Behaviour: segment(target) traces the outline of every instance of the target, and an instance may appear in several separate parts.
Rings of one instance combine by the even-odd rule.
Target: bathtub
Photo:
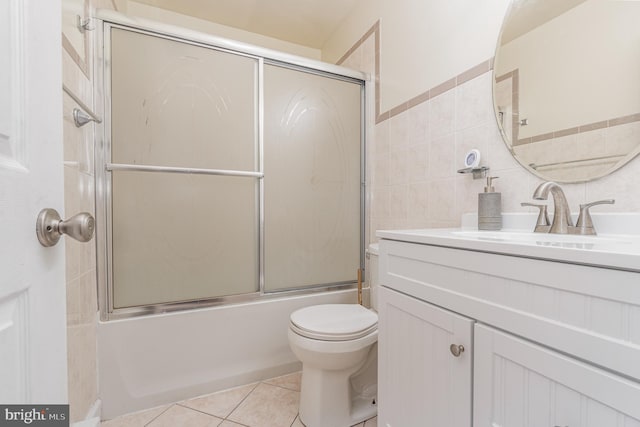
[[[247,303],[102,322],[98,323],[98,370],[99,396],[102,401],[102,419],[111,419],[121,415],[297,371],[301,369],[301,365],[289,348],[287,333],[290,313],[299,308],[311,305],[329,303],[355,303],[357,297],[354,289],[279,298]]]

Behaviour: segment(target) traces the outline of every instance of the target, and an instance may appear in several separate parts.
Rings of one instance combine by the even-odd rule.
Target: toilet
[[[291,313],[288,334],[290,347],[303,366],[299,413],[301,421],[308,427],[348,427],[376,416],[377,378],[377,310],[377,272],[378,244],[369,245],[368,255],[370,262],[370,297],[372,306],[371,310],[357,304],[329,304],[306,307]]]

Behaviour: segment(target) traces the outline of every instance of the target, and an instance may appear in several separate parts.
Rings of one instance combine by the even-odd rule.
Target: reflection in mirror
[[[542,178],[562,182],[579,182],[602,177],[622,166],[640,152],[640,27],[640,1],[610,0],[513,0],[504,22],[494,61],[494,103],[498,124],[509,149],[519,162]]]

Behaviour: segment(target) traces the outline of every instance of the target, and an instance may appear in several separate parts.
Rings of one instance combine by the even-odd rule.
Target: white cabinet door
[[[474,427],[551,427],[555,426],[580,427],[640,427],[640,384],[599,369],[561,354],[483,325],[476,325],[474,336]]]
[[[474,321],[384,287],[379,290],[379,358],[378,427],[471,427],[472,334]],[[453,355],[450,348],[451,344],[464,346],[464,351],[457,357]]]

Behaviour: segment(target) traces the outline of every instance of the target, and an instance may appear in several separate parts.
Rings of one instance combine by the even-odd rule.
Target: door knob
[[[59,240],[61,235],[65,234],[81,242],[86,242],[90,241],[93,235],[95,227],[95,221],[92,215],[86,212],[80,213],[66,220],[61,220],[58,212],[54,209],[42,209],[38,216],[36,226],[36,232],[39,242],[46,247],[54,246]]]
[[[454,357],[460,357],[462,353],[463,353],[465,349],[463,345],[450,344],[450,351]]]

